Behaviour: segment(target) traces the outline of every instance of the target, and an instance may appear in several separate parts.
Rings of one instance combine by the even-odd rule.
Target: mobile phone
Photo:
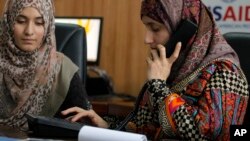
[[[167,42],[165,46],[166,48],[166,57],[170,57],[174,51],[176,45],[179,41],[182,42],[182,50],[186,46],[188,42],[191,38],[196,32],[198,28],[198,27],[195,23],[188,19],[182,21],[177,29],[170,38],[168,42]]]

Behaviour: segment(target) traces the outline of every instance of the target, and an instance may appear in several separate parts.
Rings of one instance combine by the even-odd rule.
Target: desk
[[[126,117],[133,109],[134,105],[134,100],[132,100],[128,98],[123,98],[114,96],[114,97],[105,98],[105,99],[100,98],[96,98],[90,99],[91,102],[93,106],[93,109],[101,116],[110,115],[114,115],[122,117]],[[29,138],[28,134],[19,130],[13,128],[0,125],[0,136],[2,136],[20,139],[25,139]],[[73,140],[71,139],[62,139],[65,140]],[[47,139],[49,140],[51,141],[51,139]],[[33,138],[32,136],[31,138]],[[46,140],[45,138],[44,140]],[[56,140],[55,138],[54,140]]]
[[[41,140],[46,141],[46,140],[49,141],[77,141],[77,137],[76,139],[65,138],[67,139],[63,138],[47,138],[31,136],[26,132],[21,131],[17,129],[6,126],[0,125],[0,137],[9,137],[7,138],[15,139],[19,141],[36,141],[34,140],[39,141],[43,141]]]
[[[135,101],[128,98],[125,98],[117,96],[112,96],[114,97],[103,98],[105,99],[99,98],[90,98],[90,100],[92,104],[93,108],[96,112],[97,113],[101,116],[112,115],[123,117],[125,117],[133,110]]]

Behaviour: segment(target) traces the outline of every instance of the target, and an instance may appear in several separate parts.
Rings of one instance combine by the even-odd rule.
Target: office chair
[[[223,35],[226,40],[232,47],[237,53],[239,57],[240,61],[240,64],[246,76],[248,83],[250,83],[250,33],[232,32],[230,32]],[[246,124],[250,124],[250,107],[249,100],[248,104],[245,118],[244,119],[244,123]],[[250,88],[248,88],[249,90],[250,93]]]
[[[75,24],[57,23],[55,25],[55,32],[57,47],[57,51],[61,52],[63,53],[73,61],[79,68],[79,75],[82,80],[84,85],[86,84],[87,63],[87,45],[85,29],[84,28],[80,26]]]

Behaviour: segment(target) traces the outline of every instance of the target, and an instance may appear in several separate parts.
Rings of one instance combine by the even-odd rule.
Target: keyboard
[[[30,114],[26,114],[26,117],[28,121],[29,131],[30,131],[32,136],[39,137],[61,138],[77,138],[80,130],[84,124],[79,124],[81,123],[66,121],[68,120],[53,117],[37,116],[32,115]]]

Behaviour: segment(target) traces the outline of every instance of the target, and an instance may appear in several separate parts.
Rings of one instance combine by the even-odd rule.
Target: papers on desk
[[[21,139],[14,138],[2,136],[0,136],[0,141],[21,141]]]
[[[101,128],[89,126],[84,125],[81,129],[78,136],[78,141],[147,141],[147,139],[145,135],[133,133],[127,132],[119,131],[108,129]]]

